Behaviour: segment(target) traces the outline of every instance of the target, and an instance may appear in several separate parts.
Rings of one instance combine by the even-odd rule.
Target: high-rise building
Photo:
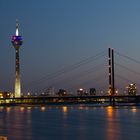
[[[127,88],[128,90],[128,95],[136,95],[137,87],[136,89],[136,84],[132,83],[130,84],[129,84]]]
[[[90,95],[96,95],[96,89],[94,88],[90,88],[89,91]]]
[[[16,31],[15,35],[12,36],[12,42],[11,40],[13,47],[14,45],[16,57],[15,58],[15,87],[14,96],[17,97],[21,97],[21,88],[20,73],[20,64],[19,53],[19,49],[22,44],[22,38],[23,37],[19,36],[19,25],[17,20],[16,23]]]

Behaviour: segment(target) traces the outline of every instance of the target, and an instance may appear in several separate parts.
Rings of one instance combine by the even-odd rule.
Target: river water
[[[85,105],[86,106],[80,105],[75,105],[71,106],[47,106],[25,107],[0,107],[0,136],[7,136],[9,140],[140,140],[140,107],[131,106],[111,107],[112,106],[106,107],[96,107]]]

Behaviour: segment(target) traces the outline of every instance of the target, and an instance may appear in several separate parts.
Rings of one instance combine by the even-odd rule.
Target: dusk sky
[[[23,38],[23,44],[20,49],[21,76],[22,90],[25,93],[29,91],[36,92],[42,92],[51,86],[56,89],[63,88],[73,91],[80,87],[87,89],[94,86],[98,90],[107,90],[108,81],[107,56],[108,47],[113,47],[116,51],[126,55],[139,61],[140,59],[140,0],[0,0],[0,75],[0,91],[14,91],[15,61],[15,50],[11,43],[11,38],[15,33],[15,22],[18,17],[20,29],[20,34]],[[115,70],[116,88],[123,89],[125,90],[125,86],[129,83],[125,78],[140,85],[140,76],[138,72],[140,71],[140,64],[129,60],[117,55],[115,58],[115,63],[120,64],[136,72],[134,73],[115,65]],[[101,54],[100,59],[94,60],[98,54]],[[89,57],[93,57],[93,61],[86,61]],[[79,63],[84,65],[78,66]],[[118,74],[121,78],[119,80]]]

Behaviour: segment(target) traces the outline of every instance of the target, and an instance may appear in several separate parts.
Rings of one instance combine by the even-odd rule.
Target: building
[[[96,89],[94,88],[90,88],[89,91],[90,95],[96,95]]]
[[[132,83],[130,84],[129,84],[127,88],[128,90],[128,95],[136,95],[137,87],[136,89],[136,84]]]
[[[88,92],[83,89],[84,88],[79,88],[77,91],[77,95],[81,96],[86,95],[88,95]]]
[[[0,91],[0,98],[12,98],[13,97],[13,93],[9,92],[6,92]]]
[[[59,92],[58,90],[57,95],[61,96],[65,96],[68,95],[67,91],[64,89],[59,89]]]
[[[11,40],[13,47],[14,45],[16,55],[15,62],[15,87],[14,96],[17,97],[21,97],[21,88],[20,73],[20,60],[19,53],[19,49],[22,44],[22,38],[23,37],[19,36],[19,25],[17,20],[16,22],[16,34],[12,36],[12,42]]]

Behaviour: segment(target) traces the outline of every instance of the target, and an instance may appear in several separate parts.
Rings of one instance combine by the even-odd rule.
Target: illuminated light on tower
[[[15,62],[15,92],[14,90],[15,97],[21,97],[21,88],[20,73],[20,64],[19,53],[19,49],[22,44],[22,38],[23,37],[19,36],[19,27],[18,20],[16,20],[16,34],[12,36],[12,42],[11,40],[13,47],[14,45],[16,55]]]

